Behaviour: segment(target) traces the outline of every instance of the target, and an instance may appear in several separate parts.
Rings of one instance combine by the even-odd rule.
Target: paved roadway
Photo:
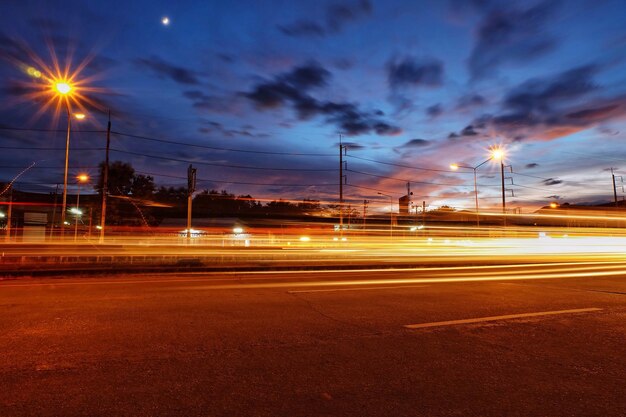
[[[415,269],[399,271],[199,274],[81,277],[8,280],[0,282],[0,416],[552,416],[623,416],[626,405],[626,268],[620,262],[541,266]]]

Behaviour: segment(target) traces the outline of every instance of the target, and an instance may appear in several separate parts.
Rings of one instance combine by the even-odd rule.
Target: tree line
[[[188,193],[187,187],[157,186],[152,176],[137,173],[130,163],[120,161],[110,162],[108,175],[107,224],[128,225],[157,225],[165,218],[186,218]],[[280,199],[264,203],[256,200],[250,195],[235,195],[224,190],[206,189],[193,194],[193,217],[302,217],[306,216],[325,217],[334,217],[339,215],[339,205],[322,205],[319,200],[307,199],[295,202]],[[101,197],[103,189],[104,163],[100,163],[98,181],[93,187]],[[344,216],[358,217],[359,213],[354,209],[344,211]]]

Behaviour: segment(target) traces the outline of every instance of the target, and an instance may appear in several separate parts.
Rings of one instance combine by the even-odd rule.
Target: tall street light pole
[[[67,186],[69,162],[69,150],[71,126],[71,114],[69,104],[69,94],[71,94],[72,88],[68,82],[64,81],[56,81],[53,86],[55,91],[65,103],[67,115],[67,126],[66,141],[65,154],[64,177],[64,181],[62,199],[61,224],[61,238],[64,238],[65,232],[65,227],[67,203]]]
[[[474,184],[475,204],[476,224],[478,228],[480,226],[479,203],[478,199],[477,178],[477,169],[494,158],[492,156],[475,167],[454,163],[450,165],[451,170],[456,170],[460,168],[472,169],[474,176]]]
[[[505,186],[504,165],[504,161],[506,156],[502,148],[493,148],[491,151],[492,155],[492,159],[500,162],[501,172],[501,183],[502,201],[502,205],[503,225],[506,226],[506,202],[505,193],[506,191]]]
[[[391,195],[385,194],[381,192],[378,192],[378,195],[389,197],[390,201],[390,238],[393,238],[393,198]]]

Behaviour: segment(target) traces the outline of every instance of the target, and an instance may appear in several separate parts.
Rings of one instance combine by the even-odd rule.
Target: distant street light
[[[378,195],[389,197],[390,201],[390,236],[392,239],[393,235],[393,198],[391,195],[385,194],[381,192],[378,192]]]
[[[486,160],[475,167],[458,164],[454,163],[450,165],[451,169],[456,171],[459,168],[463,168],[472,169],[474,174],[474,186],[475,202],[476,224],[478,228],[480,225],[479,204],[478,200],[477,179],[477,169],[494,158],[493,153],[492,156]]]
[[[83,214],[79,206],[80,192],[80,188],[81,184],[87,183],[90,178],[88,175],[83,173],[84,174],[80,174],[76,177],[78,186],[76,203],[76,207],[70,210],[75,216],[75,226],[74,241],[78,240],[77,239],[78,227],[78,221],[79,217]]]

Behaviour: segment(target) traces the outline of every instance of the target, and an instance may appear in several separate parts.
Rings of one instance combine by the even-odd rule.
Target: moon
[[[170,24],[170,20],[169,17],[165,16],[161,19],[161,22],[164,26],[168,26]]]

